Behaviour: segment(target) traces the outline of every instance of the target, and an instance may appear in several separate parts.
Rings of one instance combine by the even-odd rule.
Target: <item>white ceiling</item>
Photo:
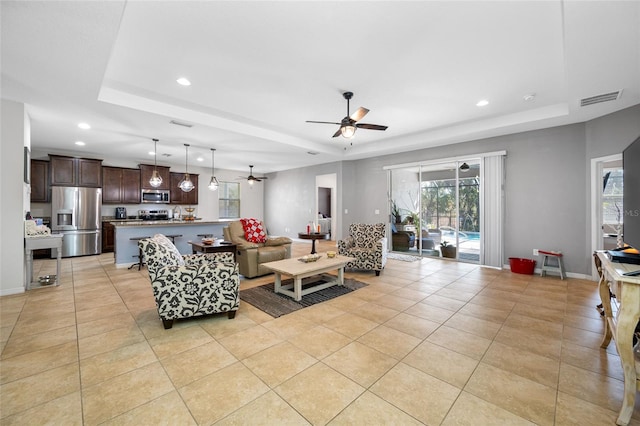
[[[410,2],[322,1],[194,1],[55,1],[1,1],[2,33],[2,98],[26,103],[31,119],[32,149],[54,153],[149,162],[154,138],[158,138],[158,164],[184,165],[184,143],[191,143],[189,165],[201,154],[210,165],[210,148],[216,148],[216,167],[246,171],[253,163],[257,174],[328,162],[355,159],[589,120],[640,103],[640,1],[529,1],[414,1]],[[309,120],[338,122],[347,114],[343,91],[354,91],[350,112],[361,106],[371,109],[363,122],[390,126],[385,132],[359,129],[352,140],[331,137],[338,126],[305,123]],[[580,99],[623,89],[620,99],[580,108]],[[186,88],[175,83],[178,77],[187,77],[193,84]],[[171,119],[194,125],[190,129],[170,124]],[[91,123],[91,130],[77,129],[78,122]],[[490,104],[481,108],[474,104],[485,98]],[[533,102],[522,99],[526,94],[536,94]],[[76,140],[86,141],[86,147],[74,146]]]

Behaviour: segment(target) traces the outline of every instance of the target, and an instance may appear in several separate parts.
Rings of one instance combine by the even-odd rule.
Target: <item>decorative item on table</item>
[[[45,225],[37,225],[37,220],[25,220],[25,237],[47,236],[51,234],[50,228]]]
[[[328,258],[335,258],[336,254],[336,252],[334,251],[329,251],[326,253]]]
[[[206,245],[210,245],[214,243],[215,239],[210,237],[208,238],[202,238],[202,244]]]
[[[300,261],[305,263],[314,262],[320,259],[321,255],[315,254],[311,255],[306,255],[298,259]]]
[[[188,221],[194,221],[195,219],[195,213],[194,215],[195,207],[185,207],[184,209],[187,213],[187,214],[183,216],[183,220]]]

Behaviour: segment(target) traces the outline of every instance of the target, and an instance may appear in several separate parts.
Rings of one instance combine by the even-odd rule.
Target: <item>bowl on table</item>
[[[204,238],[200,241],[202,241],[202,244],[206,245],[210,245],[214,243],[215,239],[211,238]]]

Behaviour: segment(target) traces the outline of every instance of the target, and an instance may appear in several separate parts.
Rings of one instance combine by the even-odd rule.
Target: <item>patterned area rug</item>
[[[387,255],[388,258],[391,259],[409,262],[413,262],[422,259],[418,256],[403,254],[401,254],[393,252],[389,252]]]
[[[286,295],[274,293],[274,284],[272,283],[263,285],[240,291],[240,299],[245,302],[250,304],[271,316],[276,318],[315,304],[327,301],[336,297],[346,294],[363,287],[367,286],[368,284],[352,279],[344,278],[344,286],[335,285],[303,296],[301,301],[296,301]],[[327,281],[320,280],[310,284],[303,284],[303,289],[311,285],[315,285]],[[290,284],[292,279],[283,280],[283,284]]]

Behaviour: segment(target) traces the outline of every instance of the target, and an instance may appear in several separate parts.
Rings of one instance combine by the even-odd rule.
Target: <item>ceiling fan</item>
[[[386,130],[388,126],[372,124],[360,123],[359,122],[369,111],[368,109],[361,107],[356,110],[353,114],[349,115],[349,101],[353,96],[353,92],[347,92],[349,91],[343,93],[343,97],[347,100],[347,115],[339,122],[311,121],[305,121],[308,123],[314,123],[340,125],[339,128],[333,136],[334,138],[340,135],[346,138],[352,138],[357,128],[373,130]]]
[[[253,174],[252,170],[254,166],[252,165],[250,165],[250,172],[248,177],[241,176],[240,178],[242,179],[246,179],[249,184],[252,185],[253,185],[254,182],[260,182],[263,180],[268,179],[268,177],[263,177],[265,176],[259,177],[257,177],[253,176]]]

